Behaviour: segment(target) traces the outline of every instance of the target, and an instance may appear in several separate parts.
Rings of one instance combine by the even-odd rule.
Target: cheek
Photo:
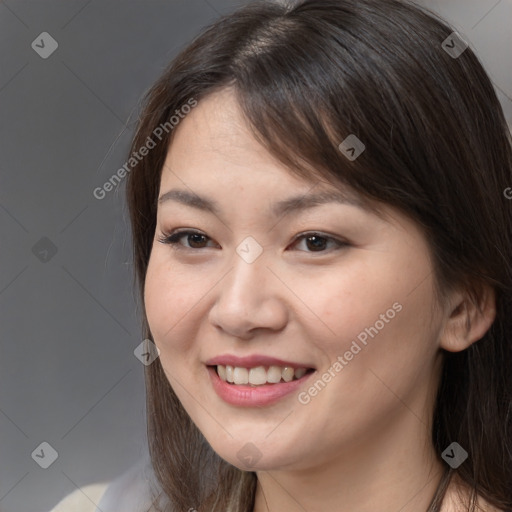
[[[330,349],[344,352],[346,345],[350,346],[351,342],[362,332],[361,338],[364,338],[365,329],[373,326],[377,322],[379,331],[388,326],[398,314],[397,310],[401,306],[396,304],[404,296],[402,289],[408,284],[398,282],[393,278],[396,274],[382,257],[380,261],[365,261],[361,259],[352,264],[320,276],[316,275],[312,281],[296,280],[297,286],[293,291],[300,297],[305,297],[304,302],[309,312],[302,318],[312,326],[317,325],[316,329]],[[383,324],[380,314],[388,321]]]
[[[427,388],[431,385],[437,345],[436,340],[441,322],[431,314],[432,294],[430,290],[430,284],[428,280],[412,294],[401,290],[385,295],[383,301],[367,302],[367,310],[359,309],[357,314],[352,312],[353,323],[340,338],[336,351],[332,350],[331,361],[341,354],[345,361],[341,372],[342,378],[337,380],[337,385],[346,402],[342,409],[356,411],[363,417],[371,410],[375,414],[385,414],[396,408],[401,409],[402,403],[406,403],[420,415],[421,407],[417,401],[419,396],[425,396]],[[328,405],[336,408],[336,400]]]
[[[159,349],[164,352],[185,350],[187,347],[184,340],[188,337],[180,334],[186,325],[185,321],[187,314],[197,302],[193,293],[194,288],[184,276],[170,270],[168,264],[157,256],[150,259],[146,275],[144,291],[145,311],[154,340]]]
[[[154,258],[150,260],[146,276],[144,291],[146,315],[153,339],[160,352],[160,362],[168,381],[184,407],[188,410],[194,405],[190,401],[190,390],[194,389],[194,395],[200,396],[195,388],[195,383],[199,378],[199,374],[193,375],[201,369],[197,366],[198,356],[198,344],[192,341],[197,338],[196,326],[192,319],[200,306],[194,290],[201,287],[199,282],[195,287],[188,278],[176,271],[170,271],[168,263]],[[204,285],[202,289],[204,295]]]
[[[317,316],[309,314],[303,317],[322,341],[322,349],[328,354],[331,364],[338,356],[353,351],[347,357],[358,361],[365,366],[378,368],[385,365],[391,372],[401,361],[416,367],[435,351],[435,339],[439,322],[431,316],[434,294],[430,263],[424,254],[412,258],[386,258],[386,254],[369,253],[366,261],[361,258],[337,272],[331,272],[312,282],[297,281],[298,285],[297,295],[307,297],[308,310],[315,312]]]

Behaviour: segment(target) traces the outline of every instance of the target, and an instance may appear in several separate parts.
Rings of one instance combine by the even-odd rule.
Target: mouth
[[[285,366],[278,366],[274,365],[270,366],[243,367],[237,366],[216,364],[207,367],[213,369],[222,382],[235,386],[246,386],[255,387],[273,385],[290,382],[302,379],[305,376],[316,371],[312,368]]]

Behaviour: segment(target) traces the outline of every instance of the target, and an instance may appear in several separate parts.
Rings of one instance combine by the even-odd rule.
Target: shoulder
[[[146,512],[151,509],[153,504],[157,501],[159,505],[166,502],[153,471],[149,457],[146,456],[110,483],[102,483],[86,486],[77,490],[60,502],[51,512],[120,512]]]
[[[88,485],[74,491],[59,502],[50,512],[95,512],[97,505],[104,494],[109,484],[107,483],[100,483],[96,484]]]
[[[149,456],[145,456],[129,469],[115,480],[111,482],[98,504],[98,511],[105,512],[118,512],[121,510],[124,512],[148,512],[157,501],[160,506],[166,502],[161,489],[154,474]]]

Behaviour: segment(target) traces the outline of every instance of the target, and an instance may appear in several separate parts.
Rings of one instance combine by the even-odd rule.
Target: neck
[[[427,510],[441,479],[444,468],[436,456],[430,440],[429,429],[408,410],[401,419],[401,428],[396,428],[396,422],[390,421],[388,425],[381,425],[375,430],[351,445],[350,450],[340,450],[328,460],[307,469],[266,471],[257,472],[258,480],[255,501],[254,512],[278,512],[282,510],[289,512],[318,512],[328,510],[344,512],[373,512],[377,510],[384,512],[423,512]]]

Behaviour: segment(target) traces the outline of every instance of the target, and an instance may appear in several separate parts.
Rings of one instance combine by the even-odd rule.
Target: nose
[[[277,331],[284,329],[288,319],[288,310],[286,306],[285,288],[281,282],[268,267],[266,260],[262,257],[249,264],[235,253],[233,259],[233,267],[217,285],[217,295],[216,300],[209,312],[209,321],[215,326],[231,336],[242,339],[249,339],[253,337],[262,329]]]

